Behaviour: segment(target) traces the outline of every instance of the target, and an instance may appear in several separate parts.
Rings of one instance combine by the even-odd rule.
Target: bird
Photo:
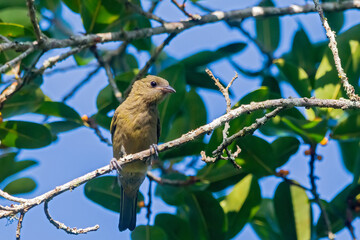
[[[150,148],[150,152],[157,153],[157,146],[160,135],[160,121],[157,106],[165,97],[171,93],[176,93],[175,89],[170,86],[168,81],[160,77],[152,75],[147,76],[134,82],[127,97],[117,108],[112,119],[110,127],[113,147],[113,158],[111,161],[112,168],[118,171],[117,177],[120,188],[120,211],[119,230],[124,231],[128,228],[131,232],[136,228],[137,198],[140,186],[146,177],[146,173],[151,161],[147,161],[137,160],[120,164],[116,160],[127,154],[133,154]]]

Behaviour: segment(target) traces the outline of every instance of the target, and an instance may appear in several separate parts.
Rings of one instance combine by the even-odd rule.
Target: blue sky
[[[100,142],[91,129],[82,128],[68,133],[62,134],[57,142],[46,148],[35,150],[25,150],[21,152],[19,159],[33,158],[39,161],[39,165],[15,177],[32,177],[39,184],[34,192],[24,195],[25,198],[32,198],[93,170],[108,164],[112,156],[111,148]],[[55,219],[69,226],[81,228],[100,224],[100,229],[96,232],[92,232],[85,235],[73,236],[55,228],[45,217],[42,206],[34,208],[25,215],[22,232],[22,239],[114,239],[130,239],[129,232],[119,232],[117,227],[118,221],[118,214],[104,209],[100,206],[88,200],[83,193],[83,186],[73,191],[64,193],[52,200],[49,204],[50,212]],[[230,42],[247,41],[237,30],[230,29],[223,23],[215,23],[188,30],[178,35],[165,50],[170,55],[178,59],[186,57],[200,50],[212,50]],[[324,155],[324,160],[317,163],[316,172],[319,177],[318,186],[321,197],[327,200],[331,199],[345,186],[352,181],[351,175],[346,172],[342,165],[339,152],[335,142],[331,142],[325,147],[319,148],[319,154]],[[322,41],[326,38],[317,14],[281,17],[282,35],[281,45],[274,55],[279,56],[290,49],[292,36],[300,23],[304,26],[312,42]],[[72,71],[46,76],[42,88],[45,94],[55,101],[60,101],[62,97],[87,75],[89,68],[80,70]],[[96,110],[95,101],[98,91],[107,85],[106,73],[102,70],[67,103],[73,107],[81,114],[93,114]],[[302,147],[296,155],[282,168],[290,170],[290,177],[308,186],[308,160],[303,153],[307,147]],[[208,108],[208,122],[225,112],[225,102],[219,93],[200,91],[199,91]],[[256,47],[250,44],[243,54],[234,56],[233,59],[246,69],[257,70],[261,67],[262,56],[257,53]],[[246,94],[258,88],[260,81],[256,78],[249,79],[241,75],[232,87],[235,93],[233,99],[234,103]],[[234,0],[218,1],[212,0],[202,2],[213,9],[226,10],[239,9],[253,5],[255,1],[240,1]],[[163,1],[155,13],[170,21],[177,21],[186,17],[167,1]],[[216,76],[227,82],[234,76],[234,71],[226,61],[220,61],[210,66]],[[0,219],[0,233],[3,239],[14,239],[17,221]],[[274,176],[260,181],[263,197],[272,197],[275,188],[279,182]],[[64,8],[63,15],[71,24],[77,33],[83,32],[80,18]],[[360,22],[360,16],[359,11],[347,11],[344,29]],[[160,212],[174,212],[173,208],[166,206],[161,199],[156,198],[153,204],[154,215]],[[246,226],[243,231],[234,239],[258,239],[250,227]],[[142,67],[149,56],[145,54],[136,52],[133,47],[129,50],[140,57],[139,63]],[[253,19],[247,19],[244,27],[255,37]],[[304,1],[289,1],[283,0],[275,2],[280,6],[285,6],[293,3],[304,4]],[[138,217],[138,224],[146,224],[145,209]],[[161,43],[166,35],[153,36],[153,40],[156,45]],[[343,231],[337,234],[338,239],[350,239],[347,231]],[[283,85],[287,96],[296,96],[295,92],[287,86]],[[74,65],[73,59],[59,63],[56,67]],[[41,62],[47,58],[65,50],[54,50],[44,56]],[[31,120],[35,118],[31,114],[16,118]],[[201,13],[200,9],[188,7],[189,12]],[[354,224],[358,236],[360,223],[357,219]],[[143,5],[148,7],[150,0],[143,0]],[[143,192],[147,192],[147,182],[142,187]],[[112,43],[100,47],[116,46]],[[320,212],[315,208],[315,218]],[[0,200],[0,204],[5,204],[5,200]],[[108,132],[102,131],[108,137]]]

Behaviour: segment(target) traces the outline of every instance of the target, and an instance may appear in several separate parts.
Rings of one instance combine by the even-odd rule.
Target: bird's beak
[[[176,92],[175,89],[170,86],[165,86],[167,87],[160,87],[160,90],[166,93],[175,93]]]

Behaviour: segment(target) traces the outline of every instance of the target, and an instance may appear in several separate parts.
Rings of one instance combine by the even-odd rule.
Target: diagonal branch
[[[32,24],[33,26],[34,31],[38,42],[39,43],[43,41],[43,37],[41,32],[39,24],[36,18],[36,13],[34,4],[34,0],[27,0],[27,4],[29,12],[29,16]]]
[[[286,108],[297,107],[320,107],[342,109],[344,110],[349,109],[360,109],[360,102],[343,99],[339,100],[328,99],[302,98],[293,98],[289,99],[281,99],[269,100],[261,102],[254,102],[246,105],[242,105],[234,109],[209,123],[187,133],[182,135],[181,137],[165,143],[158,146],[158,152],[162,152],[182,145],[212,131],[216,128],[244,114],[247,114],[254,111],[264,109],[282,107]],[[31,199],[27,199],[21,204],[16,204],[12,205],[13,211],[0,210],[0,219],[6,217],[12,216],[26,209],[28,210],[34,207],[67,191],[72,190],[87,182],[92,179],[111,172],[112,170],[110,165],[102,167],[66,183],[37,197]],[[135,154],[129,154],[118,160],[121,164],[137,160],[144,160],[152,154],[149,149]]]
[[[146,18],[154,20],[162,24],[165,24],[166,22],[166,21],[159,17],[155,15],[151,12],[149,11],[145,11],[139,6],[133,3],[129,0],[127,0],[125,3],[126,6],[132,9],[138,13],[146,17]]]
[[[322,24],[326,31],[326,36],[328,37],[329,41],[329,47],[332,52],[335,64],[338,74],[339,77],[347,95],[351,100],[358,101],[360,100],[360,98],[355,92],[355,91],[354,87],[350,84],[347,76],[343,69],[341,64],[341,60],[339,56],[336,39],[335,38],[335,32],[331,30],[326,18],[324,16],[323,9],[321,5],[318,0],[313,0],[317,11],[319,13]]]
[[[31,47],[26,50],[26,51],[22,53],[18,56],[7,62],[2,66],[0,68],[0,74],[3,73],[4,73],[10,68],[12,68],[18,63],[26,57],[35,50],[34,47]]]

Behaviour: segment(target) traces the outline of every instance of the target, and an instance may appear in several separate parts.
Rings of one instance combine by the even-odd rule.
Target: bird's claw
[[[122,169],[121,163],[120,165],[116,158],[112,158],[110,162],[111,169],[114,170],[116,170],[120,175],[120,173]]]
[[[148,165],[151,165],[152,161],[157,159],[159,157],[159,153],[158,149],[157,144],[151,144],[150,147],[150,154],[151,154],[149,158],[147,160]]]

